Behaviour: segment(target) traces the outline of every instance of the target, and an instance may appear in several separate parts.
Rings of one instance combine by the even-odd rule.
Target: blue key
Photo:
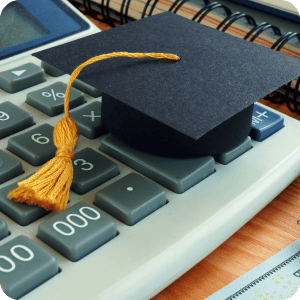
[[[256,104],[254,104],[253,114],[252,121],[252,125],[251,129],[250,136],[252,139],[260,142],[264,140],[276,132],[283,128],[284,120],[281,116],[263,107]]]

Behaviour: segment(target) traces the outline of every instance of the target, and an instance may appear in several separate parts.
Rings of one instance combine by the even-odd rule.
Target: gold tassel
[[[69,197],[69,192],[73,177],[73,169],[71,157],[74,157],[74,151],[79,135],[76,122],[70,118],[69,111],[69,101],[71,86],[74,81],[82,69],[88,65],[98,61],[114,57],[129,57],[138,58],[151,57],[160,59],[181,60],[178,56],[172,54],[156,53],[137,53],[115,52],[113,53],[100,55],[90,59],[76,68],[71,75],[67,88],[65,96],[64,109],[65,113],[62,120],[59,121],[54,130],[54,143],[58,149],[57,149],[55,157],[42,166],[40,170],[29,178],[19,183],[17,188],[9,193],[8,198],[12,199],[16,202],[24,202],[30,205],[37,205],[48,210],[57,211],[64,210],[67,204]]]

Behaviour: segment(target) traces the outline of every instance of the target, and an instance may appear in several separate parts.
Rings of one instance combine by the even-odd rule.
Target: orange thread
[[[140,58],[151,57],[159,59],[180,60],[178,56],[172,54],[156,53],[140,53],[114,52],[114,53],[99,55],[88,60],[76,68],[73,72],[70,77],[65,95],[64,108],[64,117],[59,121],[54,129],[54,143],[57,148],[55,157],[42,166],[36,173],[29,178],[23,181],[18,183],[18,188],[12,191],[8,194],[8,198],[12,199],[16,202],[24,202],[30,205],[37,205],[48,210],[57,211],[65,209],[69,198],[69,192],[73,177],[73,168],[71,158],[74,157],[74,151],[79,135],[76,122],[70,118],[69,109],[69,101],[71,86],[73,82],[83,68],[95,62],[115,57],[123,57]]]

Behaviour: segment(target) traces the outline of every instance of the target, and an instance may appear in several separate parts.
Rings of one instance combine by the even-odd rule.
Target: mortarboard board
[[[149,58],[138,59],[130,58],[116,58],[95,63],[84,69],[79,76],[81,80],[102,91],[102,118],[104,126],[112,134],[135,147],[154,154],[181,157],[211,155],[227,151],[243,141],[250,132],[253,109],[253,103],[300,75],[300,65],[297,59],[278,52],[210,28],[169,12],[146,18],[34,54],[38,58],[70,74],[81,63],[92,57],[106,53],[123,51],[132,52],[160,52],[177,54],[182,60],[174,62]]]

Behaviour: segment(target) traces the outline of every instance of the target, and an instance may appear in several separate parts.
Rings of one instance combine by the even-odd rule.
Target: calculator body
[[[128,226],[113,218],[117,225],[118,235],[109,242],[77,262],[72,262],[40,240],[37,235],[39,225],[52,217],[51,213],[28,226],[20,226],[0,211],[0,216],[8,225],[10,235],[0,241],[0,247],[21,234],[26,236],[48,251],[57,259],[60,272],[21,298],[25,300],[63,300],[67,299],[78,300],[107,300],[150,299],[208,255],[261,210],[300,174],[300,122],[280,113],[275,112],[284,117],[285,127],[262,143],[253,141],[251,149],[227,166],[216,163],[214,173],[184,193],[177,194],[165,188],[167,195],[168,203],[158,210],[134,226]],[[41,46],[0,60],[0,72],[28,63],[41,64],[39,60],[31,56],[32,53],[92,34],[100,32],[93,24],[73,8],[66,0],[62,2],[89,25],[88,29]],[[61,116],[49,117],[25,103],[27,93],[60,81],[67,83],[70,75],[63,75],[57,78],[46,75],[45,82],[14,94],[9,94],[0,90],[0,102],[10,101],[34,116],[35,126],[47,123],[54,127]],[[98,191],[130,173],[139,173],[109,155],[102,153],[118,165],[120,175],[82,196],[71,191],[70,196],[70,207],[82,201],[92,205]],[[89,147],[99,152],[99,146],[103,137],[91,140],[80,136],[76,151]],[[25,173],[16,178],[2,184],[0,188],[25,178],[39,169],[20,159],[22,163]],[[6,149],[10,136],[0,140],[0,148],[9,153]],[[85,94],[87,103],[92,103],[95,99]],[[31,127],[20,132],[27,132]]]

